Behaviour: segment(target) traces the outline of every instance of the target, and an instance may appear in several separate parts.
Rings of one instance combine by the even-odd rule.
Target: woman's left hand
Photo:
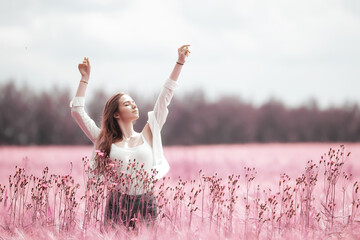
[[[184,64],[182,63],[186,63],[185,62],[186,57],[188,57],[190,53],[190,51],[188,49],[190,45],[185,45],[181,46],[178,50],[178,62]]]

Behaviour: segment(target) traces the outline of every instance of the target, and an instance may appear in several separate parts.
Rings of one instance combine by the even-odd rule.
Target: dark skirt
[[[148,226],[154,224],[156,220],[157,216],[157,208],[156,199],[153,194],[131,195],[125,194],[121,194],[121,192],[111,192],[107,202],[105,213],[105,223],[117,223],[124,224],[126,227],[135,228],[137,222],[145,222]]]

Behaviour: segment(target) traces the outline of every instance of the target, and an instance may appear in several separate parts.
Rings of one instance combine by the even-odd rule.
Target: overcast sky
[[[346,101],[360,103],[360,0],[354,0],[271,0],[233,0],[128,0],[0,0],[0,85],[13,78],[20,85],[26,82],[29,87],[36,89],[49,89],[54,85],[70,88],[74,95],[80,76],[76,66],[84,56],[89,56],[92,66],[92,72],[89,87],[89,95],[97,89],[102,88],[109,93],[120,91],[132,91],[151,96],[158,92],[162,84],[169,75],[177,57],[177,48],[183,44],[191,44],[191,55],[185,65],[179,79],[180,87],[176,94],[181,95],[196,89],[202,89],[209,99],[216,99],[224,95],[234,95],[256,104],[260,104],[273,97],[282,101],[290,106],[298,106],[312,98],[317,100],[320,106],[342,105]]]

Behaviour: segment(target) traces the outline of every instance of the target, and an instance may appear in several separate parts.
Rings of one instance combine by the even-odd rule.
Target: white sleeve
[[[90,140],[91,140],[94,144],[100,133],[100,129],[96,126],[95,122],[91,119],[85,111],[84,107],[84,103],[85,101],[84,97],[75,97],[70,103],[71,110],[71,114],[72,116],[80,127]]]
[[[168,114],[168,110],[167,108],[170,103],[174,93],[174,90],[178,87],[178,83],[176,81],[169,79],[167,79],[159,95],[154,107],[154,111],[155,117],[160,129],[161,130],[166,120]]]

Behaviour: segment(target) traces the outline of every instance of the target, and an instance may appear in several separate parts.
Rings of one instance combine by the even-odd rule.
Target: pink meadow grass
[[[74,168],[71,164],[66,174],[51,174],[52,169],[47,167],[38,175],[28,173],[26,168],[16,167],[14,172],[8,179],[8,184],[0,184],[0,201],[2,217],[0,221],[0,234],[3,239],[22,238],[47,239],[113,239],[117,238],[136,239],[249,239],[358,239],[360,235],[359,213],[360,199],[358,172],[351,173],[347,167],[351,160],[351,155],[343,145],[336,149],[331,148],[322,155],[314,156],[318,161],[308,160],[296,176],[283,172],[273,177],[273,181],[265,182],[259,166],[244,166],[240,172],[228,174],[219,174],[215,171],[197,170],[196,176],[189,177],[167,177],[157,181],[153,178],[153,174],[142,171],[142,167],[133,162],[127,166],[134,174],[127,175],[116,170],[118,163],[107,163],[107,171],[103,173],[101,178],[94,177],[89,166],[88,158],[83,158],[82,174],[74,176]],[[148,226],[147,222],[139,216],[132,220],[137,222],[135,229],[130,229],[121,224],[107,224],[104,217],[106,201],[111,191],[118,191],[120,186],[126,187],[135,186],[138,181],[145,181],[146,191],[154,191],[157,197],[158,217],[154,225]]]

